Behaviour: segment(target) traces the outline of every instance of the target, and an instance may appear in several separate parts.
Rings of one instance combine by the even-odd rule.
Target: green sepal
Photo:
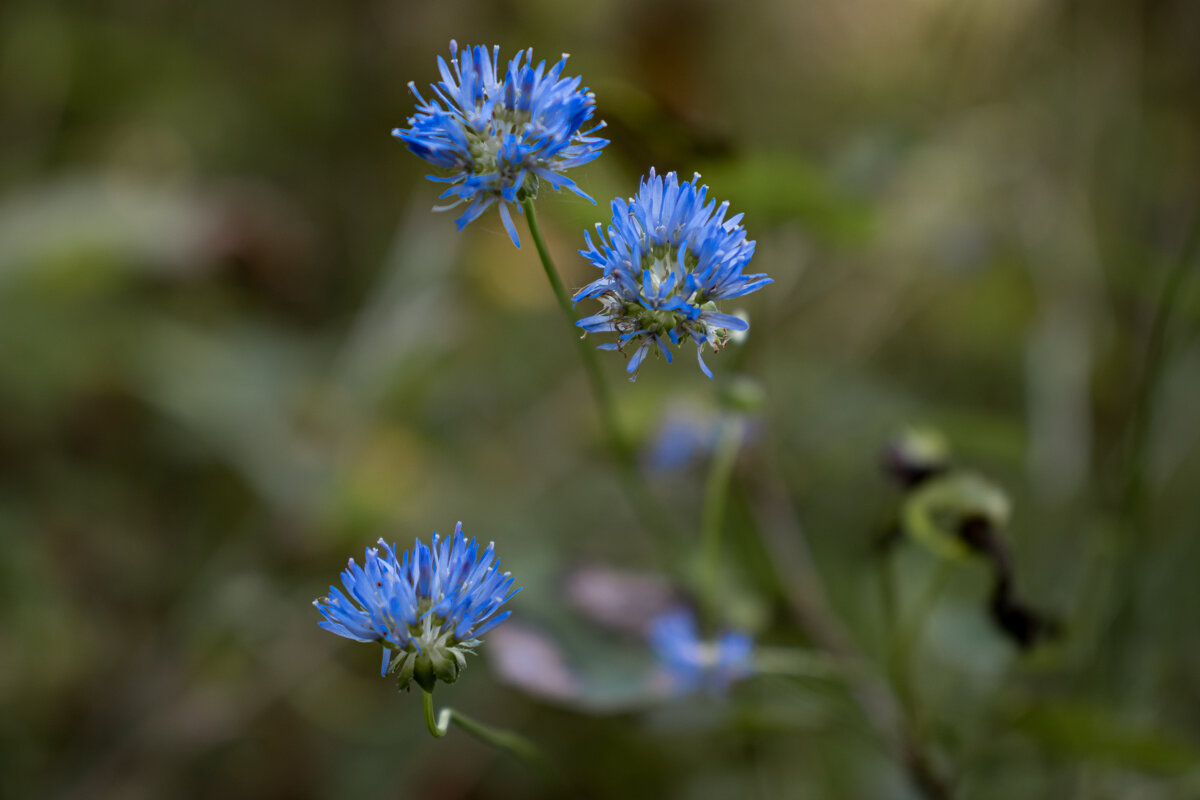
[[[389,671],[395,672],[397,676],[397,685],[398,691],[409,691],[413,677],[415,657],[410,651],[402,651],[393,661]]]
[[[432,660],[427,653],[422,653],[413,658],[414,664],[412,678],[424,691],[432,693],[436,685],[437,677]]]
[[[528,173],[526,178],[522,185],[517,192],[517,196],[518,202],[523,204],[526,199],[533,200],[537,198],[538,193],[540,186],[540,181],[538,177],[532,173]]]
[[[458,659],[451,657],[445,657],[433,662],[433,668],[436,678],[447,684],[452,684],[457,680],[461,669],[461,665]]]

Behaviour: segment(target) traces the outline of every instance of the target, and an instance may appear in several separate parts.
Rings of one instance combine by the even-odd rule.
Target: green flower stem
[[[432,693],[422,690],[422,700],[426,725],[431,735],[437,738],[445,737],[452,721],[466,732],[481,741],[508,752],[530,763],[544,767],[548,763],[539,748],[528,740],[512,732],[493,728],[480,723],[449,707],[443,708],[436,718],[433,705]]]
[[[740,416],[729,415],[722,418],[718,426],[717,441],[714,451],[705,488],[701,520],[701,594],[707,621],[712,625],[719,624],[721,539],[722,526],[733,468],[742,443],[744,423]]]
[[[863,669],[863,665],[828,653],[804,648],[757,646],[755,650],[754,669],[755,674],[818,680],[840,680],[850,673]]]
[[[601,371],[593,349],[581,338],[575,337],[579,344],[579,350],[610,446],[621,460],[625,460],[630,457],[630,449],[620,428],[611,394]],[[573,305],[560,278],[541,234],[532,200],[527,198],[522,203],[530,231],[536,247],[541,264],[559,305],[569,324],[573,333],[578,333]]]
[[[674,523],[663,513],[637,473],[634,448],[625,436],[619,422],[614,401],[597,359],[595,349],[580,336],[574,309],[542,236],[532,200],[527,198],[522,205],[531,235],[536,247],[543,270],[570,328],[586,372],[608,445],[617,461],[620,481],[633,506],[649,530],[655,535],[651,537],[661,548],[664,555],[669,552],[665,535],[674,531]]]

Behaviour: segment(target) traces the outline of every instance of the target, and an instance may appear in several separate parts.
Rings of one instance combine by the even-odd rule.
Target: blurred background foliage
[[[902,543],[892,554],[901,615],[942,584],[912,655],[913,690],[932,757],[963,797],[1183,798],[1200,796],[1199,536],[1200,300],[1196,247],[1200,158],[1200,6],[1187,1],[885,0],[722,2],[208,2],[9,0],[0,11],[0,788],[4,797],[917,797],[838,684],[763,677],[736,686],[729,697],[671,701],[644,690],[648,658],[638,640],[585,620],[588,575],[603,600],[639,581],[647,593],[683,592],[698,525],[705,461],[644,469],[675,530],[647,531],[619,490],[578,361],[530,246],[514,251],[494,213],[457,234],[420,162],[387,134],[412,112],[407,81],[428,85],[450,38],[569,61],[595,92],[613,144],[572,177],[600,203],[545,193],[537,205],[568,286],[591,281],[581,237],[649,167],[698,173],[744,220],[774,285],[746,300],[753,332],[744,346],[712,358],[713,383],[689,362],[648,364],[627,384],[619,356],[604,356],[626,427],[649,447],[673,413],[713,424],[718,394],[742,374],[759,381],[767,398],[738,464],[728,518],[727,622],[774,646],[806,643],[788,609],[794,574],[760,534],[781,527],[807,540],[836,612],[871,659],[889,660],[877,541],[899,497],[877,467],[880,447],[899,426],[922,422],[945,431],[959,461],[985,473],[1012,497],[1011,550],[1021,594],[1064,622],[1062,639],[1022,656],[986,621],[987,569]],[[545,744],[571,789],[556,788],[460,733],[436,742],[422,729],[418,700],[377,677],[378,652],[322,633],[310,603],[376,537],[407,543],[458,521],[497,549],[522,586],[511,628],[437,698]],[[664,561],[653,543],[664,536],[684,566]]]

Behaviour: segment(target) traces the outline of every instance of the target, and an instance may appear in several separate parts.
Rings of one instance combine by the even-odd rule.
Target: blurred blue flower
[[[452,684],[465,664],[465,654],[473,652],[480,636],[508,617],[511,611],[496,612],[516,592],[510,572],[500,573],[492,544],[479,556],[476,540],[465,541],[460,521],[452,538],[440,540],[436,532],[429,547],[418,541],[397,560],[394,547],[379,539],[384,554],[377,548],[368,548],[361,568],[352,558],[341,576],[346,593],[331,585],[329,596],[313,601],[325,619],[318,623],[325,630],[359,642],[379,641],[384,645],[381,675],[397,672],[400,689],[406,690],[414,678],[425,691],[432,691],[437,679]]]
[[[450,65],[439,55],[441,82],[431,85],[432,95],[427,101],[410,81],[409,87],[418,99],[416,114],[408,119],[409,127],[392,130],[413,153],[434,165],[439,173],[428,179],[451,184],[440,198],[451,201],[435,210],[444,210],[467,203],[466,209],[456,221],[460,230],[497,202],[501,218],[515,246],[521,245],[507,205],[536,195],[541,180],[557,190],[565,188],[591,201],[562,171],[595,159],[608,141],[592,135],[604,122],[582,130],[595,111],[595,97],[586,87],[580,88],[581,77],[562,78],[567,55],[548,70],[544,61],[534,66],[532,49],[520,52],[508,63],[506,72],[501,75],[498,45],[490,52],[483,46],[459,48],[452,40]]]
[[[712,450],[716,443],[721,416],[711,410],[692,405],[685,399],[677,399],[667,404],[658,422],[647,437],[640,454],[640,463],[643,469],[651,473],[664,473],[689,468],[704,459]]]
[[[713,692],[722,692],[734,681],[747,677],[753,672],[753,643],[748,635],[728,631],[713,642],[704,642],[699,638],[695,617],[689,610],[677,609],[664,613],[652,620],[649,629],[649,641],[659,661],[678,690],[686,692],[704,689]]]
[[[653,439],[644,450],[641,460],[644,468],[652,472],[665,472],[689,466],[711,450],[716,440],[715,421],[710,417],[703,417],[697,414],[671,410],[658,428]]]
[[[754,252],[754,241],[747,241],[740,214],[725,219],[729,204],[707,200],[708,187],[695,185],[699,178],[680,184],[675,172],[659,177],[652,168],[640,185],[636,198],[614,200],[606,240],[601,225],[597,224],[597,244],[585,233],[586,249],[579,252],[603,271],[603,276],[576,293],[573,299],[597,298],[601,304],[601,312],[576,323],[588,332],[616,332],[619,341],[600,345],[599,349],[621,350],[632,341],[637,345],[627,369],[633,376],[652,346],[672,361],[668,343],[677,345],[689,336],[696,344],[700,368],[711,378],[712,374],[701,356],[705,343],[717,352],[728,340],[730,332],[749,329],[744,319],[716,311],[716,301],[746,295],[773,281],[764,274],[743,274]]]

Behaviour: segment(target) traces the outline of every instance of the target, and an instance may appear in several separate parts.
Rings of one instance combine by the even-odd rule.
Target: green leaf
[[[1084,760],[1123,766],[1160,775],[1177,775],[1200,768],[1200,753],[1195,744],[1177,737],[1171,733],[1124,719],[1107,709],[1080,702],[1049,704],[1039,702],[1017,712],[1013,721],[1015,728],[1063,755]]]

